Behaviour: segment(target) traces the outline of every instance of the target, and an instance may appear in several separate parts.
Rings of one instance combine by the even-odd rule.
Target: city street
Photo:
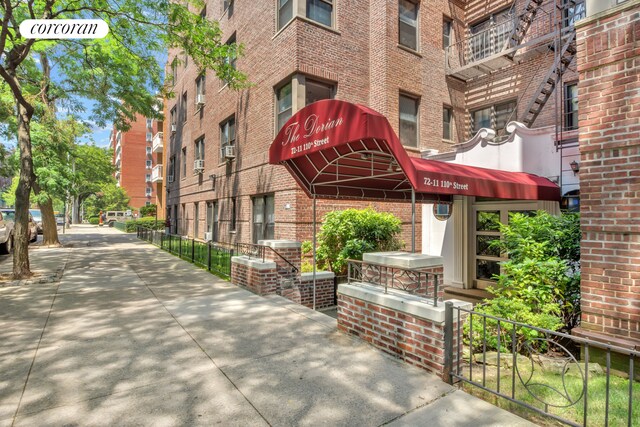
[[[318,425],[376,426],[381,425],[444,425],[451,426],[530,425],[519,418],[443,383],[440,379],[386,355],[361,342],[336,330],[335,319],[294,304],[280,297],[263,298],[239,288],[161,250],[115,229],[76,225],[61,238],[65,248],[31,250],[32,269],[45,276],[65,267],[60,282],[0,287],[0,426],[95,425]],[[9,272],[11,259],[7,256],[0,261],[0,272]]]

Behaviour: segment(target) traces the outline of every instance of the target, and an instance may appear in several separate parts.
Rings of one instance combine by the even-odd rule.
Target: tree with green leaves
[[[100,191],[92,194],[83,201],[83,205],[87,216],[93,216],[98,215],[100,211],[122,211],[130,209],[129,204],[131,199],[123,188],[116,185],[115,181],[105,184]]]
[[[155,58],[165,53],[168,48],[181,48],[201,70],[211,70],[235,89],[243,87],[247,84],[246,76],[234,68],[229,58],[240,54],[241,48],[235,45],[225,45],[221,38],[222,34],[216,22],[208,20],[198,14],[205,4],[197,0],[175,2],[168,0],[122,0],[116,3],[95,0],[0,0],[0,82],[7,86],[14,102],[13,113],[16,118],[16,138],[20,155],[18,184],[16,190],[16,215],[13,278],[24,278],[30,276],[27,221],[31,190],[36,182],[33,158],[31,133],[36,103],[45,94],[43,102],[51,112],[59,102],[74,111],[81,111],[84,104],[77,99],[88,98],[94,101],[89,113],[100,126],[113,121],[118,129],[127,129],[137,113],[150,117],[158,117],[158,96],[171,96],[163,85],[163,70]],[[19,26],[26,19],[54,19],[91,18],[104,20],[111,30],[104,39],[64,39],[48,40],[23,38]],[[55,66],[56,79],[50,75]]]

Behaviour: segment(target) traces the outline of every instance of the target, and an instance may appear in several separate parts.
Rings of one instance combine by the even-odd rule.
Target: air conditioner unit
[[[212,234],[214,233],[210,232],[205,232],[204,235],[204,240],[207,241],[211,241],[212,239]]]
[[[170,183],[174,182],[174,176],[172,175],[168,175],[167,180]]]
[[[229,159],[234,159],[236,156],[235,150],[235,146],[231,145],[226,145],[228,146],[223,147],[223,152],[224,158]]]
[[[203,94],[197,94],[196,99],[196,103],[197,107],[200,107],[204,105],[205,103],[205,95]]]
[[[204,160],[195,160],[194,163],[194,171],[197,173],[202,173],[204,170]]]
[[[176,126],[175,124],[171,124],[171,133],[175,133],[177,129],[176,130]]]

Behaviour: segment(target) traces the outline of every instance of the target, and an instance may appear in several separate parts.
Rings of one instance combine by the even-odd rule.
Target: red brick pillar
[[[580,172],[581,212],[582,319],[581,326],[574,333],[631,347],[640,345],[640,71],[640,1],[632,0],[616,6],[611,2],[611,7],[592,16],[588,16],[576,25],[578,47],[580,152],[581,156]]]

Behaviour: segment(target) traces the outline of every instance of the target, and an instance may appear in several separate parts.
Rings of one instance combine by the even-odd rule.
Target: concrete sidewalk
[[[435,377],[386,355],[336,330],[335,319],[277,297],[263,298],[239,288],[150,245],[112,229],[77,225],[63,237],[66,248],[32,250],[32,268],[66,266],[61,282],[0,288],[0,426],[97,425],[255,425],[434,426],[523,426],[532,424],[449,386]],[[0,270],[7,269],[10,257],[0,261]]]

